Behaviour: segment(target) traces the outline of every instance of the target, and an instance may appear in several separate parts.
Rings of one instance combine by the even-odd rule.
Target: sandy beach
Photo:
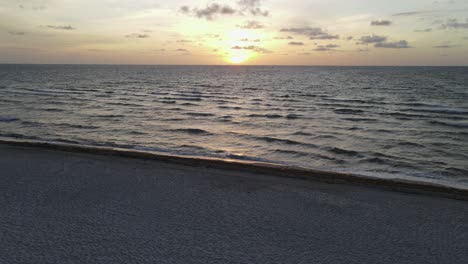
[[[366,186],[326,183],[232,170],[183,165],[162,161],[4,145],[0,145],[0,263],[461,263],[468,259],[468,207],[467,201],[426,194],[405,193]]]

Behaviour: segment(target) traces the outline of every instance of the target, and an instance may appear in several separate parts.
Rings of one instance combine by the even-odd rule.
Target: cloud
[[[21,36],[26,34],[26,32],[16,31],[9,31],[8,33],[11,35],[17,36]]]
[[[181,39],[180,40],[176,40],[176,43],[191,43],[192,41],[191,40]]]
[[[458,22],[458,20],[456,19],[449,19],[446,23],[442,24],[441,27],[443,29],[449,28],[454,29],[468,29],[468,20],[467,18],[465,22]]]
[[[69,25],[68,26],[52,25],[46,25],[42,26],[45,27],[58,30],[76,30],[76,28]]]
[[[391,21],[387,20],[373,20],[375,21],[371,21],[370,25],[373,26],[389,26],[393,23]]]
[[[188,50],[181,48],[179,48],[174,51],[181,52],[188,52]]]
[[[427,13],[427,11],[412,11],[410,12],[404,12],[393,14],[393,16],[411,16]]]
[[[349,41],[353,39],[353,36],[349,36],[345,38],[344,39]]]
[[[236,7],[232,7],[226,4],[222,4],[214,3],[209,4],[204,8],[191,8],[188,6],[181,6],[178,11],[184,14],[193,15],[199,18],[203,18],[207,20],[213,20],[219,16],[226,15],[242,15],[249,14],[253,16],[268,16],[269,12],[260,8],[260,0],[240,0],[236,3]]]
[[[237,11],[233,8],[227,5],[221,5],[217,3],[213,3],[209,5],[208,5],[204,8],[200,9],[196,8],[191,9],[189,6],[184,6],[180,7],[179,11],[182,13],[187,14],[192,14],[199,18],[204,18],[208,20],[212,20],[219,15],[232,15],[236,13]]]
[[[447,49],[457,47],[456,45],[435,45],[437,46],[433,46],[433,48],[443,49]]]
[[[244,29],[259,29],[264,28],[264,24],[263,26],[260,22],[256,21],[254,21],[250,20],[252,21],[247,21],[245,24],[237,26]]]
[[[384,48],[399,49],[412,48],[408,43],[406,40],[399,40],[401,41],[393,42],[379,42],[374,45],[374,47],[379,48]]]
[[[147,34],[132,33],[132,34],[125,35],[126,38],[141,38],[141,39],[145,38],[149,38],[151,36]]]
[[[288,43],[288,45],[297,46],[301,46],[305,44],[302,42],[298,42],[292,41]]]
[[[336,51],[333,49],[340,47],[339,45],[333,44],[328,44],[326,45],[318,45],[317,48],[314,49],[314,51],[317,51],[321,52],[326,51]]]
[[[179,8],[179,12],[184,13],[190,13],[191,11],[190,7],[188,6],[182,6]]]
[[[252,45],[248,46],[233,46],[232,49],[239,50],[250,50],[259,53],[272,53],[272,51],[259,47],[257,46]]]
[[[237,2],[240,9],[241,10],[240,13],[243,14],[246,12],[249,13],[254,16],[265,16],[265,17],[269,15],[269,13],[267,10],[263,10],[260,8],[261,4],[260,5],[260,0],[240,0]]]
[[[300,35],[304,35],[308,37],[312,40],[321,40],[338,39],[340,35],[334,35],[330,34],[326,31],[321,28],[317,27],[303,27],[299,28],[284,28],[279,31],[282,32],[287,32],[294,33]]]
[[[419,29],[415,30],[415,32],[424,33],[432,32],[432,28],[427,28],[425,29]]]
[[[278,37],[274,37],[275,40],[290,40],[294,38],[290,36],[283,36],[285,37],[280,36]]]
[[[260,39],[254,39],[242,38],[244,39],[240,39],[239,41],[246,42],[260,42]]]
[[[379,43],[384,42],[388,39],[386,38],[388,37],[376,35],[371,35],[367,36],[362,36],[357,44],[366,44],[364,45],[375,43]]]
[[[370,50],[367,48],[359,48],[355,51],[360,52],[367,52]]]

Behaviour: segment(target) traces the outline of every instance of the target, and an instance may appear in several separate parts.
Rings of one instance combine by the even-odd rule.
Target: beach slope
[[[228,170],[188,166],[160,161],[12,146],[0,145],[0,263],[257,263],[464,263],[468,257],[468,202],[436,196],[395,192],[375,188],[307,181]]]

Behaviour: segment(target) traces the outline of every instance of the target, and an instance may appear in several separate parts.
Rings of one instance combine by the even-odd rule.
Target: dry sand
[[[468,202],[436,196],[395,192],[375,188],[338,184],[331,184],[219,169],[185,166],[166,162],[12,146],[0,145],[0,263],[248,263],[468,263]]]

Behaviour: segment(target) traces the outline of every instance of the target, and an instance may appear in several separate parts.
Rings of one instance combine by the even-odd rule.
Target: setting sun
[[[251,56],[250,52],[248,51],[233,51],[232,53],[231,51],[227,57],[227,61],[230,63],[235,64],[239,64],[244,62],[248,60]]]

